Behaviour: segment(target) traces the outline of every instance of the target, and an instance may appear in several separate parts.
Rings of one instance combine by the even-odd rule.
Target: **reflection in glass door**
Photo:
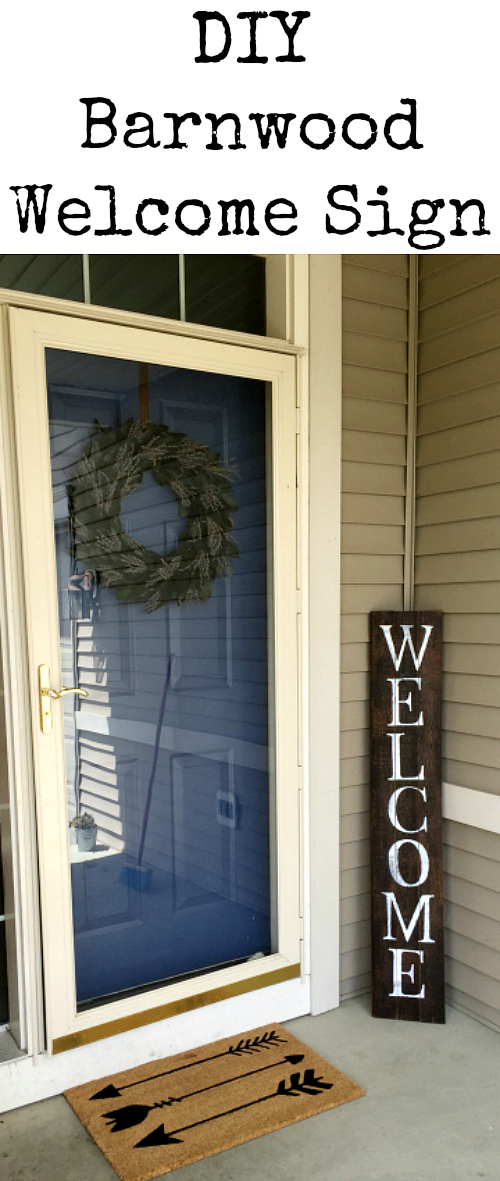
[[[79,1011],[108,998],[271,952],[270,818],[271,782],[268,724],[269,515],[266,482],[266,386],[260,381],[48,348],[46,355],[62,672],[62,684],[86,691],[63,698],[77,999]]]

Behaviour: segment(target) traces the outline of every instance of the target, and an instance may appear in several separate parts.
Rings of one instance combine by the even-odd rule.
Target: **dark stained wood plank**
[[[370,614],[371,752],[372,943],[373,1016],[436,1023],[444,1023],[444,978],[442,873],[441,728],[442,613],[431,611],[409,612],[376,612]]]

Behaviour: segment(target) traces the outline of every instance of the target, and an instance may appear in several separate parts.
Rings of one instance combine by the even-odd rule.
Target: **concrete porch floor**
[[[285,1024],[289,1029],[366,1089],[366,1097],[193,1164],[173,1174],[186,1181],[288,1181],[293,1177],[317,1181],[472,1181],[476,1178],[500,1181],[500,1035],[450,1008],[445,1028],[371,1019],[368,997],[347,1002],[338,1010],[315,1018],[305,1017]],[[58,1097],[0,1116],[0,1177],[4,1181],[113,1181],[116,1175],[63,1098]]]

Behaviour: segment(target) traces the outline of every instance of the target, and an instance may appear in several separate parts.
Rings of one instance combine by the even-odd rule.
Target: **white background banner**
[[[500,251],[498,136],[498,5],[466,5],[456,0],[421,0],[418,6],[386,0],[339,5],[329,0],[311,0],[299,9],[252,9],[230,0],[203,9],[188,0],[143,0],[137,4],[92,0],[80,5],[54,0],[14,5],[10,0],[3,13],[2,97],[3,101],[2,178],[0,189],[0,249],[20,253],[394,252],[491,253]]]

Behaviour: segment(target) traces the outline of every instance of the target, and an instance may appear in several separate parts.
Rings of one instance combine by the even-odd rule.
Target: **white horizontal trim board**
[[[443,790],[443,818],[500,834],[500,796],[487,792],[479,791],[444,782],[442,786]]]
[[[255,348],[295,356],[304,356],[307,350],[305,346],[295,344],[283,339],[236,332],[211,326],[199,325],[184,321],[172,320],[166,317],[152,316],[84,303],[0,288],[0,305],[22,308],[103,323],[148,329],[166,335],[170,333],[178,336],[202,340],[209,340],[219,343],[233,343],[249,349]]]
[[[160,1058],[203,1045],[207,1035],[207,1009],[200,1008],[54,1056],[44,1053],[38,1056],[35,1071],[33,1057],[26,1055],[0,1065],[0,1113],[57,1095],[67,1088],[101,1076],[132,1068],[146,1061],[153,1063]],[[270,1021],[285,1021],[310,1012],[310,977],[303,978],[266,987],[256,992],[226,999],[212,1006],[213,1023],[210,1027],[210,1037],[214,1040],[232,1035],[236,1029],[252,1028]]]

